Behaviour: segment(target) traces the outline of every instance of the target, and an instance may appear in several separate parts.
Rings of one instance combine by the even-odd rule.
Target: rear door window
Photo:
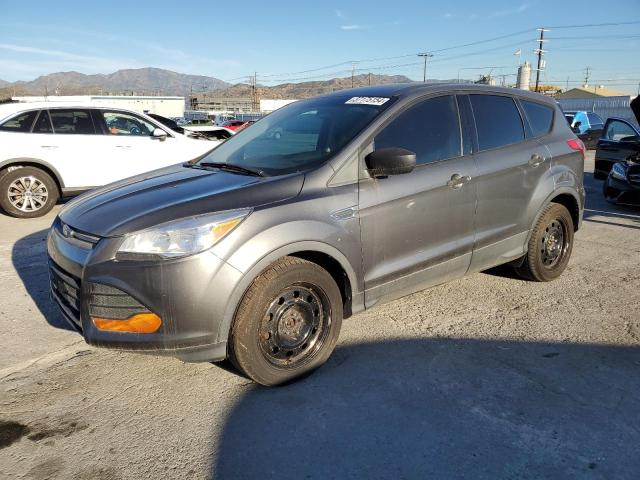
[[[524,141],[524,128],[519,112],[513,99],[507,96],[471,94],[470,97],[474,114],[478,138],[479,150],[488,150],[505,146]]]
[[[70,109],[56,109],[49,112],[55,135],[56,134],[94,134],[96,133],[92,119],[88,110]]]
[[[3,123],[0,127],[0,131],[15,132],[30,132],[34,121],[37,115],[38,111],[32,111],[21,113],[11,118]]]
[[[404,148],[416,153],[416,164],[424,164],[461,156],[461,140],[458,113],[454,96],[442,96],[425,100],[403,112],[380,132],[375,138],[375,150],[395,147]]]
[[[603,121],[599,115],[594,113],[587,113],[587,117],[589,121],[591,128],[603,128]]]
[[[42,110],[33,128],[33,133],[40,133],[42,134],[53,133],[52,125],[49,114],[47,110]]]
[[[527,117],[534,137],[546,134],[550,131],[553,119],[553,108],[534,102],[525,100],[521,100],[521,103]]]

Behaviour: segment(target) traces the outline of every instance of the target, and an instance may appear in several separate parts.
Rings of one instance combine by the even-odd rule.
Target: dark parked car
[[[180,126],[173,120],[157,114],[149,114],[147,115],[174,131],[181,134],[184,134],[184,129]]]
[[[603,192],[606,199],[612,202],[636,205],[640,205],[640,131],[631,123],[621,119],[609,118],[605,126],[603,137],[598,143],[598,147],[596,153],[594,177],[599,178],[607,177],[603,187]],[[637,97],[630,105],[636,117],[640,122],[640,97]]]
[[[175,356],[187,361],[217,361],[228,358],[249,377],[264,385],[282,384],[322,365],[334,350],[343,319],[374,306],[441,283],[509,262],[523,278],[549,282],[561,275],[570,260],[574,233],[582,225],[584,146],[571,131],[554,101],[535,93],[513,89],[463,84],[382,85],[342,91],[290,104],[274,112],[198,159],[135,177],[93,191],[65,205],[47,237],[52,294],[68,321],[93,345]]]
[[[604,125],[602,118],[597,114],[593,112],[579,111],[567,111],[563,113],[573,131],[584,144],[586,148],[590,150],[595,149],[598,141],[602,134]]]

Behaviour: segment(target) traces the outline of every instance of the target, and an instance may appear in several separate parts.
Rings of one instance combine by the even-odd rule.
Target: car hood
[[[91,191],[69,202],[60,213],[60,219],[79,231],[103,237],[117,236],[151,227],[172,220],[202,214],[234,209],[261,206],[295,197],[301,191],[305,175],[299,173],[276,177],[257,177],[216,170],[202,170],[176,165],[126,179]]]

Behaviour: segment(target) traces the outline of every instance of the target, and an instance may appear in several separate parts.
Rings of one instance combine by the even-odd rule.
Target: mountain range
[[[39,77],[32,81],[18,81],[12,83],[0,80],[0,97],[19,95],[51,95],[55,94],[64,95],[99,94],[178,95],[182,96],[187,95],[192,91],[215,90],[227,87],[231,85],[214,77],[184,74],[157,68],[122,69],[110,74],[98,74],[88,75],[73,71],[54,73]]]
[[[85,95],[89,94],[162,95],[187,96],[192,93],[200,97],[231,97],[252,98],[252,87],[244,83],[233,85],[214,77],[184,74],[157,68],[119,70],[110,74],[100,74],[88,75],[77,72],[59,72],[39,77],[32,81],[7,82],[0,79],[0,99],[26,95]],[[412,82],[408,77],[400,75],[385,75],[363,74],[352,77],[296,83],[286,83],[274,86],[257,85],[260,98],[287,99],[298,99],[347,88],[380,84]]]

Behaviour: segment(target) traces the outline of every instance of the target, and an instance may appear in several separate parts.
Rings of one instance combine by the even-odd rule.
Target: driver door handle
[[[539,166],[545,161],[544,157],[538,154],[533,154],[529,160],[528,163],[531,167],[535,168]]]
[[[454,189],[459,189],[471,180],[471,176],[463,176],[457,173],[452,175],[450,180],[448,181],[447,182],[447,186]]]

